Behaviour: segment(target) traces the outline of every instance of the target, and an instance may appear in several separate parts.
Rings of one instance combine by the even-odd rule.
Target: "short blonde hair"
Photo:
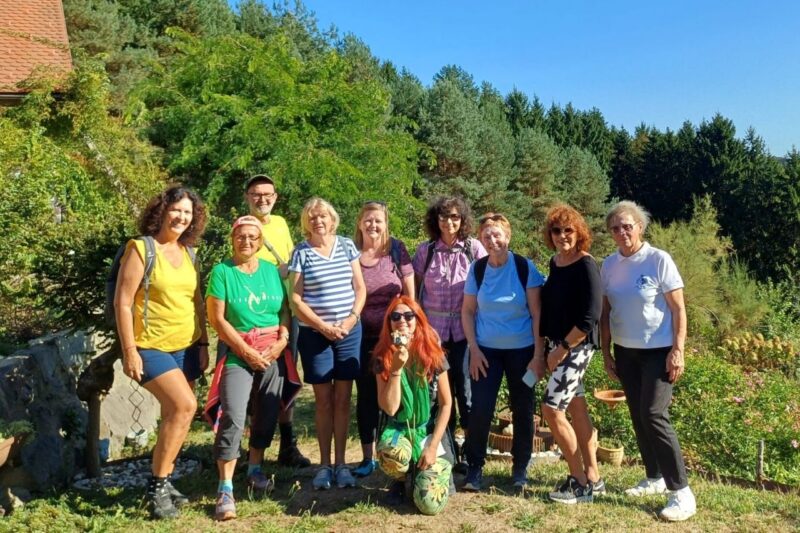
[[[325,209],[331,217],[333,225],[331,231],[331,233],[335,234],[340,222],[340,218],[338,214],[331,204],[322,198],[317,197],[313,197],[306,202],[302,210],[301,217],[301,225],[302,231],[306,239],[310,239],[312,233],[310,223],[310,214],[312,210]]]
[[[383,213],[385,218],[385,231],[383,237],[383,241],[381,244],[381,248],[384,254],[389,254],[391,251],[391,237],[389,231],[389,218],[388,207],[384,202],[378,201],[368,201],[363,204],[360,210],[356,221],[354,238],[354,242],[358,250],[362,250],[364,242],[364,238],[360,229],[360,224],[367,213],[374,211],[379,211]]]
[[[606,228],[610,230],[610,227],[612,219],[623,214],[629,214],[641,227],[643,235],[651,220],[649,212],[635,202],[628,200],[623,200],[612,206],[605,219]]]
[[[478,237],[482,235],[483,230],[487,227],[498,227],[503,230],[510,241],[512,233],[509,220],[503,214],[489,212],[479,218]]]

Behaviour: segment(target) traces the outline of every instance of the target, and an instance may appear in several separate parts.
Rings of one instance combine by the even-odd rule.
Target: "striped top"
[[[289,271],[302,275],[303,283],[303,300],[317,316],[327,323],[332,323],[346,319],[355,302],[352,267],[350,263],[360,257],[360,253],[356,248],[352,240],[337,235],[330,257],[325,257],[313,249],[307,240],[295,246],[289,266]],[[299,325],[308,326],[301,321]]]

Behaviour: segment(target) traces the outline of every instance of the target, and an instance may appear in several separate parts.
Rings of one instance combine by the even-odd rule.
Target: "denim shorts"
[[[347,336],[340,340],[332,341],[317,331],[307,326],[300,326],[298,338],[298,348],[302,362],[305,382],[311,384],[318,384],[329,383],[334,380],[354,380],[358,378],[360,373],[360,348],[362,332],[360,321],[354,327]]]
[[[193,381],[200,377],[202,373],[200,366],[200,345],[196,342],[187,348],[171,352],[165,352],[155,349],[140,349],[139,352],[143,362],[143,369],[142,378],[140,383],[143,384],[171,370],[178,369],[182,371],[188,381]]]

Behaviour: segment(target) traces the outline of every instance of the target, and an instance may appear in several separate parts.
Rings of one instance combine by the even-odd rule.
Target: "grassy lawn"
[[[566,464],[535,466],[530,469],[531,489],[524,497],[512,495],[509,463],[488,462],[484,475],[485,492],[478,494],[459,493],[452,497],[445,511],[437,517],[427,517],[416,513],[414,507],[388,508],[382,503],[389,480],[380,473],[365,479],[359,488],[315,492],[310,488],[315,467],[296,471],[275,466],[276,449],[268,450],[267,474],[275,474],[276,489],[269,498],[247,494],[243,482],[243,471],[238,471],[234,481],[239,519],[221,524],[212,521],[217,476],[211,461],[211,433],[198,421],[193,427],[186,453],[200,458],[205,466],[202,472],[178,481],[175,485],[191,497],[192,501],[177,520],[166,522],[150,522],[141,504],[141,490],[113,490],[84,493],[73,490],[32,501],[23,510],[0,520],[0,531],[180,531],[193,532],[223,530],[267,532],[358,531],[425,531],[448,532],[529,531],[544,529],[550,531],[800,531],[800,490],[791,494],[781,494],[712,483],[693,476],[691,483],[697,497],[699,513],[691,520],[678,526],[658,521],[657,514],[666,501],[666,497],[651,497],[635,500],[622,497],[622,490],[636,483],[644,473],[640,467],[606,467],[602,469],[610,493],[591,505],[565,506],[547,501],[547,492],[566,475]],[[313,398],[309,388],[304,388],[296,413],[296,426],[302,450],[313,460],[319,459],[313,432]],[[347,457],[353,465],[360,460],[360,447],[353,427]]]

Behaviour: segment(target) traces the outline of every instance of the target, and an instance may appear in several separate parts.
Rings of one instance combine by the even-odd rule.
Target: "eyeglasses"
[[[573,234],[575,232],[574,228],[570,227],[565,227],[563,228],[555,226],[550,228],[550,232],[553,234],[558,235],[562,235],[562,234],[566,236]]]
[[[402,317],[406,322],[410,322],[416,318],[414,313],[410,311],[401,313],[402,312],[394,312],[390,313],[390,317],[391,321],[400,321]]]
[[[235,237],[235,240],[240,243],[251,242],[256,242],[261,238],[260,236],[246,235],[239,235]]]
[[[479,219],[479,224],[484,224],[489,221],[496,221],[494,222],[500,221],[505,219],[504,215],[500,214],[488,214]]]
[[[277,193],[273,192],[271,193],[248,193],[248,196],[254,200],[258,200],[263,198],[269,200],[270,200],[276,197]]]
[[[461,220],[462,216],[461,215],[457,213],[453,213],[443,214],[439,213],[438,216],[439,221],[444,222],[450,220],[456,222]]]
[[[610,230],[615,234],[619,234],[623,232],[629,233],[633,230],[634,226],[639,223],[632,224],[624,224],[612,226],[611,225]]]

